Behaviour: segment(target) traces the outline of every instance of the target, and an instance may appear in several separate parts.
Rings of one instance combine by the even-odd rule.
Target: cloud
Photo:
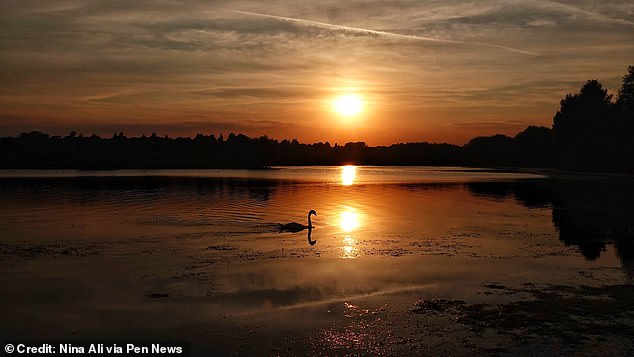
[[[79,124],[87,128],[125,126],[138,128],[165,125],[166,130],[192,131],[191,118],[202,118],[209,129],[214,125],[264,129],[247,120],[279,122],[285,133],[300,135],[307,122],[314,121],[313,133],[328,135],[338,123],[325,104],[334,94],[351,89],[363,94],[371,107],[365,115],[364,127],[376,127],[389,122],[402,129],[403,136],[450,122],[494,122],[510,116],[548,121],[561,96],[576,89],[586,80],[595,77],[614,90],[634,54],[634,5],[629,1],[559,1],[529,0],[521,2],[483,0],[476,3],[458,0],[344,1],[337,0],[215,1],[189,0],[161,2],[142,0],[131,2],[63,0],[34,1],[3,1],[0,18],[0,106],[3,115],[21,118],[3,123],[3,129],[57,125],[61,128]],[[336,142],[336,136],[323,139]]]
[[[269,14],[260,13],[228,9],[224,10],[240,14],[263,17],[284,21],[325,28],[333,30],[343,31],[391,38],[409,40],[435,42],[450,44],[471,45],[488,47],[501,49],[513,52],[530,55],[536,55],[534,53],[506,46],[488,43],[455,40],[438,38],[407,34],[363,28],[339,25],[290,17],[286,17]]]
[[[600,23],[614,24],[630,26],[634,26],[634,20],[623,18],[619,18],[617,13],[610,11],[610,5],[601,4],[601,6],[597,6],[597,2],[589,2],[585,5],[589,8],[583,8],[583,1],[579,2],[570,2],[576,5],[570,5],[563,2],[535,0],[535,5],[544,9],[556,12],[560,12],[579,20],[588,20]],[[618,6],[616,1],[612,6],[616,5],[619,9],[632,11],[632,6],[627,6],[625,2]],[[608,14],[605,14],[598,11],[602,8],[606,8]]]

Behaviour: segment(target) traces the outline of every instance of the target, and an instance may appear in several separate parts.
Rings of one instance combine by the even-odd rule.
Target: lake
[[[0,316],[1,339],[190,340],[195,355],[208,353],[260,355],[349,354],[541,354],[576,353],[604,348],[616,354],[632,352],[633,311],[630,298],[634,265],[634,184],[630,177],[501,171],[458,167],[278,167],[262,170],[38,171],[0,171]],[[311,218],[314,229],[280,233],[279,223],[297,222],[306,225],[309,209],[318,213]],[[558,307],[549,317],[528,317],[539,303]],[[500,320],[501,311],[514,319]]]

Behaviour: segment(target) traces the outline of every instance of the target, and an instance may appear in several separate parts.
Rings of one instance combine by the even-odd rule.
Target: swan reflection
[[[341,181],[342,185],[347,186],[349,186],[353,184],[355,180],[356,176],[356,166],[348,165],[341,167]]]
[[[315,245],[317,241],[315,240],[311,240],[311,237],[313,228],[311,227],[312,228],[308,228],[308,234],[307,232],[308,242],[310,246]]]

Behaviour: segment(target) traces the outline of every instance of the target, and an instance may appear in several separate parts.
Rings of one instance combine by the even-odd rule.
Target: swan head
[[[310,210],[308,214],[310,217],[310,215],[314,215],[317,216],[317,214],[315,210]]]

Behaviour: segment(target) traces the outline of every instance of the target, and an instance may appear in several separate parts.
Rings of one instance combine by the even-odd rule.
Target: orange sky
[[[0,14],[0,79],[0,135],[13,135],[33,129],[63,135],[72,130],[109,136],[121,130],[128,135],[150,134],[177,136],[239,132],[252,136],[267,134],[270,138],[296,138],[304,142],[327,141],[333,142],[364,141],[372,145],[411,141],[451,142],[460,144],[477,135],[514,134],[529,125],[550,125],[560,99],[567,93],[577,91],[587,79],[598,79],[614,92],[628,66],[634,63],[634,3],[615,0],[606,5],[599,1],[526,1],[521,4],[486,0],[476,4],[464,1],[278,1],[274,2],[236,1],[131,2],[114,4],[109,1],[52,0],[45,2],[30,1],[4,2]],[[357,93],[363,101],[363,112],[349,119],[333,110],[332,99],[343,93]]]

